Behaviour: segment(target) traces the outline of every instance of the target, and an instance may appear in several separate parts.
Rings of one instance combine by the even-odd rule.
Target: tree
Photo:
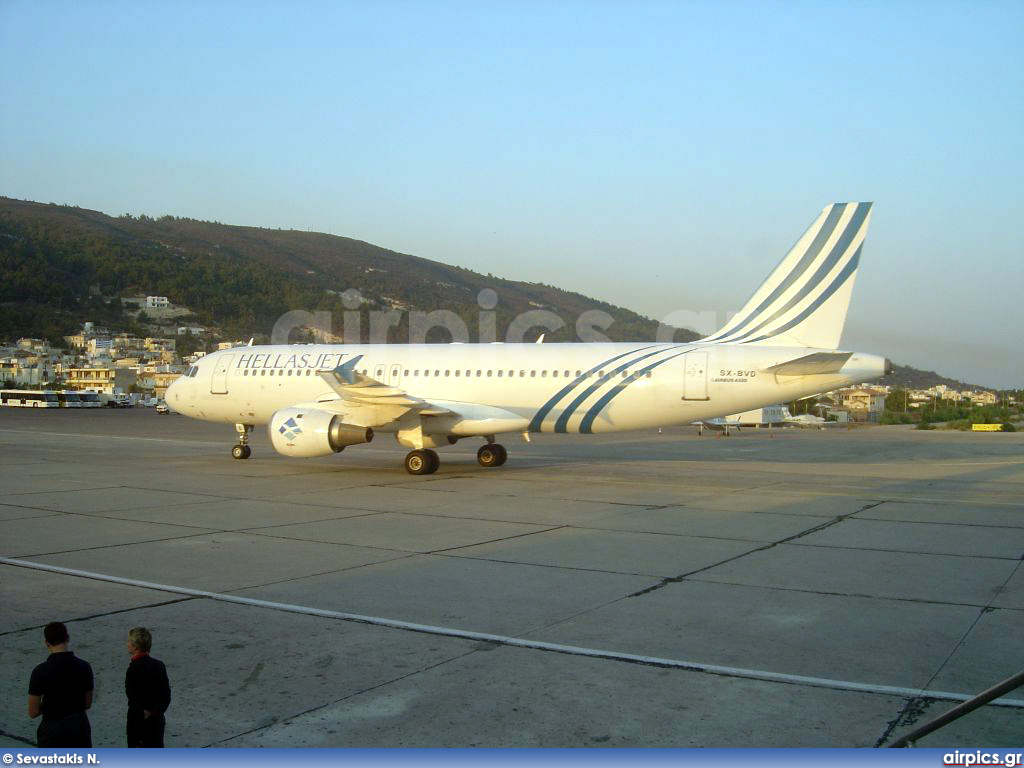
[[[885,402],[885,408],[887,411],[900,412],[906,412],[908,409],[907,405],[908,399],[908,394],[906,390],[902,389],[893,389],[887,396]]]

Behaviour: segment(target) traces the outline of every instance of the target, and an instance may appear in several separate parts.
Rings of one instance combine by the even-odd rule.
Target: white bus
[[[61,406],[57,393],[53,391],[25,390],[0,390],[0,406],[19,407],[36,407],[57,408]]]
[[[61,408],[77,408],[82,407],[82,402],[78,392],[65,390],[57,393],[59,404]]]
[[[94,391],[81,391],[78,393],[81,400],[81,407],[88,408],[97,408],[102,407],[103,403],[101,401],[99,393]]]

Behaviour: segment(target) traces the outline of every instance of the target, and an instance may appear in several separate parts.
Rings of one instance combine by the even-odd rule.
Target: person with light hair
[[[131,659],[125,678],[125,688],[128,701],[126,732],[128,747],[164,748],[165,714],[172,699],[165,664],[150,655],[152,636],[150,630],[144,627],[134,627],[129,631],[127,646]]]

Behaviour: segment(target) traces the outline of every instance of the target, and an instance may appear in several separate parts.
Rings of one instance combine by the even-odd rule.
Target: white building
[[[113,350],[113,341],[109,338],[90,338],[87,343],[87,348],[88,354],[92,357],[100,355],[104,355],[109,356]]]
[[[169,307],[169,301],[167,297],[163,296],[146,296],[146,307],[152,309],[165,309]]]

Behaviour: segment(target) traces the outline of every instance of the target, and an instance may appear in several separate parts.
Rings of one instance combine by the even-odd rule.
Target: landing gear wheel
[[[239,443],[232,448],[232,455],[234,459],[239,460],[248,459],[251,455],[251,448],[248,444],[248,434],[254,429],[252,424],[236,423],[235,428],[238,435]]]
[[[437,454],[431,450],[412,450],[405,458],[405,468],[408,473],[415,475],[423,475],[435,473],[440,463]]]
[[[489,443],[478,449],[477,458],[479,464],[484,467],[495,467],[503,465],[507,459],[507,452],[505,448],[499,444],[493,443]]]
[[[433,474],[439,469],[440,463],[439,455],[434,451],[426,448],[423,452],[427,455],[431,463],[430,469],[426,474]]]

